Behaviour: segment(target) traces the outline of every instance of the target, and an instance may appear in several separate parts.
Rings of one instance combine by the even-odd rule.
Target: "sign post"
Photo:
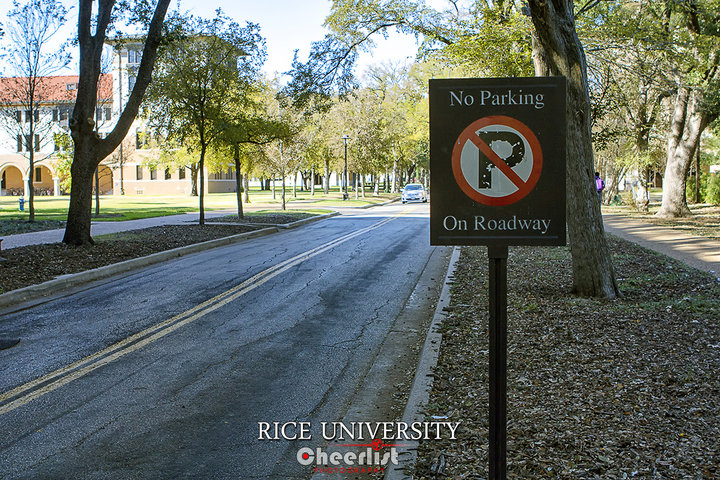
[[[430,161],[432,197],[431,208],[431,245],[488,245],[489,264],[489,479],[506,480],[507,368],[507,269],[508,245],[552,246],[566,244],[565,194],[566,86],[564,77],[534,77],[530,78],[464,79],[430,80]]]

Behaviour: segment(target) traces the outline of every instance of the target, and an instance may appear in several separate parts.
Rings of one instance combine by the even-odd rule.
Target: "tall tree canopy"
[[[34,221],[34,167],[36,151],[40,150],[42,144],[52,140],[52,123],[48,121],[46,112],[41,112],[41,106],[48,101],[54,101],[55,93],[47,77],[54,74],[66,66],[70,60],[64,44],[59,48],[51,42],[66,21],[67,11],[61,3],[55,0],[29,0],[25,5],[15,3],[13,8],[8,14],[9,21],[7,25],[7,43],[3,45],[3,56],[14,78],[6,79],[2,84],[1,96],[4,104],[0,117],[6,130],[18,138],[18,151],[26,150],[28,159],[28,201],[29,221]]]
[[[187,18],[183,23],[181,37],[170,43],[164,50],[149,91],[147,104],[151,122],[160,136],[185,147],[193,147],[199,154],[197,171],[199,186],[200,225],[204,223],[204,187],[205,156],[209,148],[218,142],[229,121],[228,114],[233,108],[243,104],[249,84],[258,81],[259,68],[264,60],[264,43],[257,25],[249,23],[244,27],[230,20],[219,10],[213,19]]]
[[[326,21],[334,33],[317,43],[306,63],[295,62],[295,79],[287,91],[300,103],[313,94],[326,94],[336,85],[342,93],[350,85],[348,73],[357,48],[373,35],[393,27],[423,39],[422,54],[428,55],[440,52],[439,58],[454,58],[456,64],[474,65],[479,58],[487,61],[469,73],[476,75],[523,75],[530,72],[531,59],[538,75],[565,75],[569,80],[568,121],[568,225],[573,263],[574,288],[580,295],[614,297],[617,291],[611,260],[605,239],[597,196],[592,188],[594,171],[587,75],[584,53],[575,29],[575,14],[572,0],[529,1],[529,9],[524,10],[521,3],[512,1],[487,2],[478,0],[466,11],[461,11],[458,2],[451,2],[451,8],[443,12],[428,8],[424,2],[409,0],[334,0],[331,14]],[[501,50],[494,41],[484,41],[488,34],[507,42]],[[530,31],[535,34],[530,44]],[[523,18],[526,12],[531,18]],[[531,19],[534,29],[529,28]]]

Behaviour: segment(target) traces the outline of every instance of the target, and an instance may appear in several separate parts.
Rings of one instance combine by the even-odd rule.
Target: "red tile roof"
[[[38,102],[44,104],[71,103],[75,101],[79,76],[44,76],[38,86],[37,97]],[[0,78],[0,104],[20,104],[24,103],[18,98],[22,96],[15,92],[22,92],[22,82],[27,78],[19,77],[11,77],[7,78]],[[98,85],[98,101],[103,103],[112,101],[112,74],[105,74],[100,77]]]

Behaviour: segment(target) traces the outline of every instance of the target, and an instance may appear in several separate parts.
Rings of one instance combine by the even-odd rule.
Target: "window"
[[[23,144],[22,135],[18,134],[16,135],[17,145],[17,150],[18,152],[22,152],[23,148]]]
[[[22,121],[22,112],[21,110],[17,110],[16,113],[16,121],[19,123],[23,122]]]
[[[98,108],[100,107],[96,108],[96,122],[101,122],[103,117],[103,112],[102,108]]]
[[[55,122],[59,121],[59,110],[57,109],[53,109],[53,117],[52,121]]]
[[[142,180],[143,178],[143,167],[141,166],[136,166],[136,180]]]
[[[28,123],[30,122],[32,114],[31,110],[25,110],[25,122]]]
[[[105,119],[106,121],[110,121],[112,118],[112,109],[109,107],[105,107],[104,109],[105,115]]]
[[[42,168],[40,167],[35,167],[34,181],[37,182],[42,182]]]
[[[180,167],[178,171],[179,179],[182,180],[186,178],[186,168],[184,167]]]
[[[157,172],[155,168],[151,168],[150,171],[150,180],[156,180],[157,178]]]
[[[35,134],[34,136],[35,150],[37,152],[41,151],[40,150],[40,136],[39,134]]]
[[[138,64],[141,62],[142,56],[142,52],[139,50],[133,49],[129,49],[128,52],[128,64]]]
[[[136,81],[136,75],[130,75],[128,79],[128,87],[129,91],[132,91],[134,88]]]
[[[171,173],[170,168],[165,168],[164,175],[164,179],[166,180],[170,180],[171,178]]]
[[[66,85],[66,90],[70,91],[71,90],[75,90],[77,88],[77,84],[75,83],[69,83],[67,84]]]
[[[32,147],[31,139],[30,135],[25,135],[24,138],[25,142],[24,143],[25,151],[30,151]]]

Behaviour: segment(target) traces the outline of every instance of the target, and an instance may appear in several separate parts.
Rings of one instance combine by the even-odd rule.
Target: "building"
[[[60,175],[57,168],[59,147],[56,143],[55,135],[68,131],[68,121],[74,104],[78,83],[78,76],[54,76],[42,78],[37,87],[36,96],[37,108],[33,113],[16,92],[22,91],[23,78],[0,78],[0,195],[27,195],[29,188],[29,150],[34,149],[34,170],[33,187],[37,195],[60,195]],[[109,124],[112,120],[112,84],[110,75],[102,75],[98,87],[97,122],[99,127]],[[36,126],[34,138],[27,134],[31,118]],[[105,185],[109,190],[112,186]]]
[[[29,148],[34,150],[34,172],[33,187],[36,195],[62,195],[61,174],[58,168],[60,146],[55,143],[55,134],[69,133],[68,120],[73,110],[78,83],[78,76],[52,76],[42,78],[37,97],[38,109],[33,116],[39,132],[33,140],[23,134],[33,115],[14,92],[18,91],[23,78],[0,78],[0,191],[0,195],[29,195]],[[142,120],[136,120],[122,143],[112,155],[102,161],[98,171],[100,194],[161,195],[188,195],[193,190],[190,168],[173,168],[153,167],[160,152],[152,146]],[[111,131],[124,107],[134,86],[142,54],[141,42],[127,41],[109,41],[112,52],[112,72],[101,76],[98,88],[96,119],[98,134],[103,137]],[[205,191],[209,193],[234,192],[236,188],[234,169],[221,173],[204,172]]]

